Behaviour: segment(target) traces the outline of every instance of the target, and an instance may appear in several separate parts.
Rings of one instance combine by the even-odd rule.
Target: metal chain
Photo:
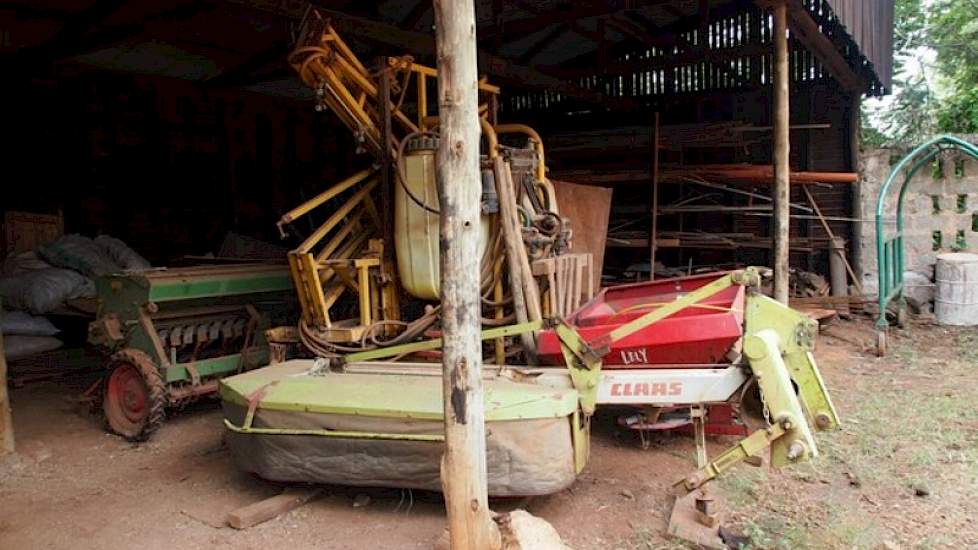
[[[755,374],[755,382],[758,386],[758,393],[760,397],[762,405],[762,413],[763,417],[769,426],[772,425],[770,412],[768,403],[767,403],[764,392],[761,390],[759,382]]]

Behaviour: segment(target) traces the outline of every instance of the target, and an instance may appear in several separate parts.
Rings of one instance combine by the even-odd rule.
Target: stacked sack
[[[0,312],[0,332],[3,336],[4,354],[7,360],[13,360],[56,349],[62,347],[62,342],[53,336],[60,332],[46,317],[34,316],[24,312],[15,311],[13,312]]]
[[[5,309],[16,310],[2,315],[0,328],[5,337],[5,354],[8,360],[58,348],[62,343],[54,336],[59,330],[44,317],[35,317],[53,312],[69,300],[79,298],[91,298],[96,296],[94,279],[100,276],[126,271],[137,271],[149,269],[150,263],[120,240],[107,236],[100,236],[92,239],[77,234],[63,236],[32,251],[14,255],[6,259],[0,267],[0,298]]]
[[[145,270],[150,268],[150,263],[120,240],[107,236],[102,236],[92,239],[79,235],[66,235],[33,251],[12,256],[4,262],[0,279],[0,295],[6,308],[25,311],[38,315],[50,313],[70,299],[95,296],[94,278],[116,272]]]

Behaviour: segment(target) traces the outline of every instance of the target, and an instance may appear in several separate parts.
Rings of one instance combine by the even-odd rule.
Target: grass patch
[[[792,525],[783,518],[771,516],[748,522],[745,526],[745,533],[751,537],[751,548],[770,550],[775,549],[791,550],[801,548],[812,548],[812,543],[806,530],[798,526]]]
[[[680,541],[671,540],[663,542],[660,537],[650,530],[643,528],[636,530],[632,540],[628,546],[629,550],[689,550],[693,547]]]
[[[875,376],[841,375],[845,368],[835,370],[836,394],[841,416],[841,430],[816,435],[821,455],[810,464],[800,465],[775,473],[739,466],[722,478],[719,483],[732,508],[747,520],[746,529],[753,538],[753,549],[802,548],[878,548],[883,541],[892,541],[902,548],[943,548],[961,544],[963,534],[944,530],[972,497],[962,490],[978,483],[978,348],[978,329],[920,329],[932,331],[925,338],[918,334],[899,340]],[[901,528],[877,513],[898,502],[909,516],[926,510],[940,520],[923,526],[910,523]],[[926,486],[932,494],[927,497],[913,496],[912,485]]]
[[[719,483],[725,496],[733,507],[743,507],[757,502],[758,494],[758,488],[764,485],[768,477],[767,470],[762,468],[754,468],[743,464],[719,478]]]

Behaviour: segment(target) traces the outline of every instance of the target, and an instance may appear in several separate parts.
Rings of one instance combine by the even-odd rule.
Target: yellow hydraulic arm
[[[766,418],[770,424],[767,428],[757,431],[711,460],[706,465],[677,483],[677,487],[687,491],[695,490],[741,461],[757,456],[767,447],[771,446],[771,464],[777,467],[802,461],[817,456],[817,448],[811,430],[826,431],[839,426],[839,419],[813,357],[814,343],[818,328],[817,322],[763,295],[752,293],[747,296],[745,316],[745,332],[743,350],[759,387]]]

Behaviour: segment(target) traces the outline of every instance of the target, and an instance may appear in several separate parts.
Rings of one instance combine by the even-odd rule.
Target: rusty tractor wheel
[[[111,431],[131,441],[145,441],[161,426],[165,418],[168,391],[159,371],[147,354],[136,349],[125,349],[116,353],[109,359],[103,397],[103,412],[108,426]]]

